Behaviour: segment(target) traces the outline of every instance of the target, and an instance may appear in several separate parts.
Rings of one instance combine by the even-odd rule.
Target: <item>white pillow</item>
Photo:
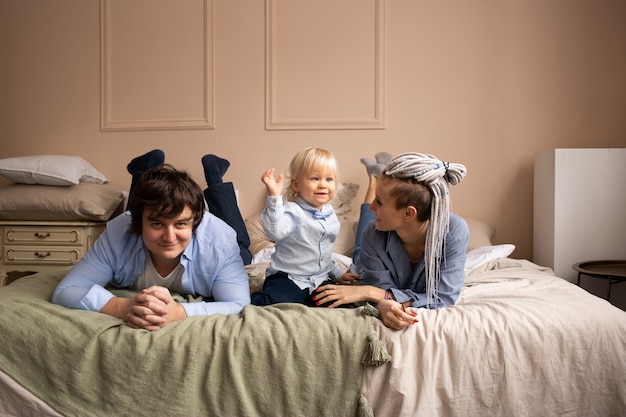
[[[87,182],[101,184],[108,182],[107,178],[84,159],[77,156],[51,155],[37,155],[29,156],[0,159],[0,175],[16,183],[50,185],[57,186],[66,186],[75,185],[81,182]]]
[[[499,245],[483,246],[469,251],[466,256],[465,270],[467,271],[495,259],[508,257],[516,248],[514,244],[503,244]]]

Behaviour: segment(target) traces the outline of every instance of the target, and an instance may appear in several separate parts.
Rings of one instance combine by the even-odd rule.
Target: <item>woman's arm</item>
[[[436,300],[436,307],[439,308],[455,304],[458,298],[464,283],[465,273],[465,266],[467,246],[469,239],[469,229],[465,221],[461,218],[457,216],[454,220],[451,215],[450,229],[446,238],[445,257],[441,262],[440,271],[440,281],[438,287],[438,296]]]
[[[345,285],[327,284],[316,289],[316,294],[313,298],[319,306],[331,302],[333,303],[327,307],[334,308],[342,305],[362,302],[366,302],[377,303],[384,299],[385,295],[385,290],[372,286],[350,285]]]
[[[423,275],[413,281],[408,279],[412,272],[407,266],[402,263],[405,257],[401,247],[401,242],[393,240],[385,233],[376,232],[371,224],[364,232],[360,266],[362,283],[381,288],[390,289],[395,299],[403,304],[409,301],[413,307],[439,308],[454,304],[458,297],[464,281],[464,270],[467,244],[469,239],[469,229],[465,221],[458,216],[450,214],[450,227],[445,239],[445,256],[440,265],[440,277],[438,289],[434,302],[429,302],[426,292],[425,276]]]
[[[467,246],[469,239],[469,229],[466,223],[461,217],[451,214],[450,217],[450,227],[445,239],[445,254],[443,259],[441,260],[439,281],[437,291],[434,300],[429,300],[426,293],[425,286],[421,291],[416,288],[394,289],[392,290],[396,298],[401,302],[412,300],[411,304],[413,307],[438,308],[454,305],[459,295],[464,283],[466,254]]]

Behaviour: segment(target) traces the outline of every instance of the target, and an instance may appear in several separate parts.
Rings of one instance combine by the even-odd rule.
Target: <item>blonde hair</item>
[[[292,180],[297,178],[302,173],[306,173],[316,169],[328,169],[334,171],[337,192],[339,189],[338,176],[339,166],[333,154],[324,149],[313,147],[309,147],[298,152],[292,159],[289,166],[289,170],[287,175],[288,185],[284,194],[285,201],[296,201],[298,193],[293,189]]]
[[[467,171],[464,165],[441,161],[432,155],[409,152],[398,155],[391,160],[382,173],[380,178],[385,181],[395,180],[397,184],[391,192],[396,202],[396,208],[402,208],[411,205],[417,209],[419,221],[430,221],[426,237],[424,258],[425,259],[427,297],[429,305],[435,306],[440,276],[440,266],[444,251],[444,239],[448,232],[449,224],[450,202],[448,184],[456,185],[462,181]]]

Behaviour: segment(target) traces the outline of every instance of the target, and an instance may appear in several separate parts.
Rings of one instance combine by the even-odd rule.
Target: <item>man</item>
[[[199,186],[186,172],[177,170],[168,164],[146,170],[134,186],[129,198],[128,211],[113,219],[91,249],[59,284],[52,297],[52,302],[68,307],[100,312],[125,320],[129,326],[154,331],[168,323],[194,315],[202,315],[239,313],[250,300],[248,277],[244,269],[235,231],[223,221],[205,210],[203,194]],[[185,295],[203,296],[215,300],[193,303],[176,303],[169,290]],[[130,298],[117,297],[104,287],[109,284],[119,288],[129,288],[139,290],[138,294]]]

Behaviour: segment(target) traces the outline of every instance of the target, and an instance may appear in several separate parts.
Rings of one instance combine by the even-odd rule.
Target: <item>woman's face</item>
[[[376,229],[380,231],[386,231],[397,230],[403,223],[405,212],[405,208],[397,209],[395,198],[391,197],[390,193],[393,187],[392,181],[382,180],[378,180],[376,187],[376,196],[368,209],[376,214]]]

